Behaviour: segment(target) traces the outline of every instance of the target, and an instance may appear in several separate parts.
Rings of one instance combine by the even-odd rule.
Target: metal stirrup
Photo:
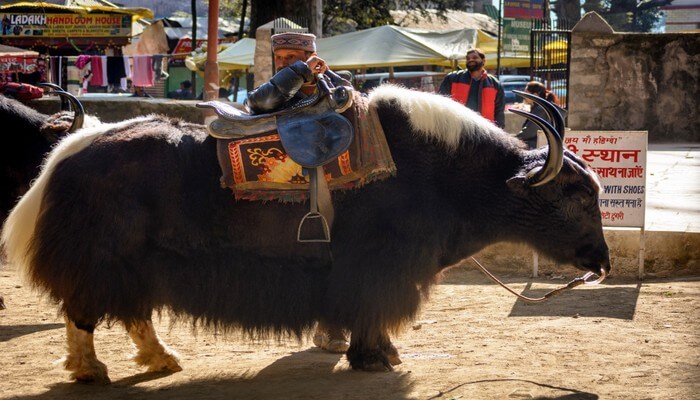
[[[310,184],[310,211],[304,215],[298,226],[297,241],[304,243],[314,242],[327,243],[331,241],[330,234],[330,230],[326,218],[318,209],[318,168],[308,168]],[[318,238],[302,238],[302,231],[304,224],[311,225],[314,220],[319,220],[322,231],[322,237]],[[326,179],[321,176],[320,178]]]

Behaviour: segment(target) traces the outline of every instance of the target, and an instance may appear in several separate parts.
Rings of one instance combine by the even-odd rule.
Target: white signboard
[[[604,226],[625,227],[636,227],[643,228],[645,221],[646,169],[648,132],[644,131],[566,131],[564,141],[564,147],[576,154],[589,164],[601,179],[602,191],[599,202]]]

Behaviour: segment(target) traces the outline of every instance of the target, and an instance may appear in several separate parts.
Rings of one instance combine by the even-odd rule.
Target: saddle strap
[[[320,213],[325,216],[329,229],[331,229],[334,221],[334,210],[331,199],[328,183],[325,178],[324,170],[322,166],[316,168],[316,179],[318,183],[317,188],[317,202]]]

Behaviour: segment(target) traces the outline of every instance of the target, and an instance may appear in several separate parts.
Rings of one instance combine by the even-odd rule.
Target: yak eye
[[[592,189],[587,187],[576,186],[578,187],[571,187],[569,191],[568,197],[575,202],[585,207],[590,205],[595,202],[597,197]]]
[[[579,191],[576,196],[578,201],[584,206],[588,206],[592,204],[597,201],[597,197],[595,193],[587,187],[586,190]]]

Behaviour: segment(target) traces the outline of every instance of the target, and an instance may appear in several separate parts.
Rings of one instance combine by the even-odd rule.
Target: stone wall
[[[588,13],[573,29],[571,43],[571,67],[569,85],[569,111],[568,126],[574,130],[648,130],[650,142],[700,142],[700,134],[700,39],[699,33],[650,34],[628,33],[616,33],[596,13]]]

